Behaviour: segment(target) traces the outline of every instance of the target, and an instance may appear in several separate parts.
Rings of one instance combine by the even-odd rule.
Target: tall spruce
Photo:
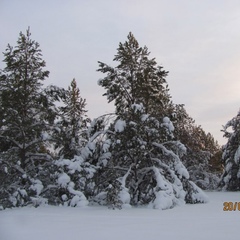
[[[230,191],[239,191],[240,189],[240,110],[237,115],[229,121],[227,123],[224,127],[223,129],[224,135],[228,140],[226,144],[223,148],[223,152],[222,159],[224,166],[224,172],[221,178],[220,186],[225,190]]]
[[[106,88],[106,95],[109,102],[114,101],[116,108],[116,118],[113,124],[111,124],[107,133],[104,150],[105,156],[105,162],[103,174],[98,180],[97,186],[100,188],[99,193],[99,202],[103,201],[104,192],[106,203],[113,207],[122,207],[122,205],[137,205],[148,204],[155,208],[167,209],[183,202],[195,203],[198,202],[204,202],[206,199],[204,195],[196,185],[188,180],[189,176],[188,172],[182,163],[180,159],[185,152],[185,146],[178,141],[174,141],[173,136],[174,126],[167,115],[171,115],[171,111],[172,105],[165,78],[168,73],[161,68],[157,66],[154,59],[149,59],[149,53],[146,47],[141,48],[134,36],[130,33],[127,40],[124,44],[120,43],[115,56],[114,60],[120,63],[114,68],[99,61],[99,70],[108,76],[98,81],[100,86]]]

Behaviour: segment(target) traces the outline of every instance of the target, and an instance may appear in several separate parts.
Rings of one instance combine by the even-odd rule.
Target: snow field
[[[171,240],[216,240],[235,240],[239,238],[240,211],[223,211],[223,204],[225,201],[230,202],[240,202],[240,192],[207,192],[210,202],[205,204],[186,205],[168,210],[160,210],[144,208],[130,208],[119,210],[110,210],[105,207],[97,207],[93,206],[81,208],[63,207],[57,207],[49,206],[36,208],[30,207],[0,211],[0,239],[3,240],[92,240],[123,240],[127,239],[142,240],[164,239]]]

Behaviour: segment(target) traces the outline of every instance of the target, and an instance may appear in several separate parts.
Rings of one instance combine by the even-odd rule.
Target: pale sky
[[[8,43],[15,47],[20,31],[25,32],[30,25],[33,40],[38,41],[47,65],[46,69],[50,71],[50,78],[45,81],[46,85],[54,84],[66,88],[74,77],[77,81],[82,97],[86,98],[89,117],[93,118],[105,113],[114,111],[113,105],[107,103],[107,99],[101,95],[105,92],[97,83],[98,79],[105,76],[95,71],[98,67],[97,61],[101,61],[111,65],[117,50],[119,42],[125,42],[130,31],[133,33],[141,46],[146,45],[151,53],[150,58],[156,58],[157,63],[169,72],[167,79],[172,97],[174,103],[184,104],[190,116],[195,119],[197,124],[202,126],[205,131],[211,133],[220,144],[224,144],[227,139],[223,139],[221,129],[224,124],[233,117],[237,115],[240,105],[240,0],[235,0],[83,0],[0,0],[0,53],[4,52]],[[6,67],[2,62],[3,54],[1,54],[0,68]]]

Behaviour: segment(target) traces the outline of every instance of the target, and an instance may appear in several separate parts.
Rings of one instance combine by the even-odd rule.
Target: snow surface
[[[0,240],[64,240],[68,239],[75,240],[79,240],[83,239],[90,240],[126,240],[130,239],[139,240],[154,240],[158,239],[175,240],[206,240],[210,239],[215,240],[235,240],[239,238],[240,211],[223,211],[223,204],[225,201],[230,202],[240,202],[240,192],[207,192],[210,202],[205,204],[186,205],[168,210],[156,210],[145,208],[130,208],[119,210],[110,210],[105,207],[97,207],[93,206],[84,208],[58,207],[49,206],[36,208],[30,207],[12,209],[0,211]]]

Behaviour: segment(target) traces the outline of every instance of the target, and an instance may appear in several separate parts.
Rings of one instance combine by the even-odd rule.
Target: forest
[[[32,39],[29,28],[26,33],[20,32],[16,47],[8,44],[2,58],[6,68],[0,69],[0,209],[31,205],[36,207],[47,204],[73,207],[91,205],[102,205],[113,209],[125,206],[148,206],[159,209],[170,209],[182,203],[203,203],[207,201],[207,197],[203,190],[240,191],[240,112],[225,124],[222,130],[227,142],[225,146],[220,146],[211,134],[204,131],[187,112],[183,104],[174,104],[167,81],[168,72],[162,66],[158,66],[155,59],[149,57],[150,52],[146,46],[141,47],[131,32],[128,34],[126,42],[120,43],[113,58],[116,68],[100,61],[98,71],[104,76],[95,83],[105,90],[106,101],[115,103],[115,114],[106,114],[93,119],[88,118],[87,101],[81,97],[80,88],[75,79],[70,80],[67,89],[45,83],[49,76],[39,43]]]

